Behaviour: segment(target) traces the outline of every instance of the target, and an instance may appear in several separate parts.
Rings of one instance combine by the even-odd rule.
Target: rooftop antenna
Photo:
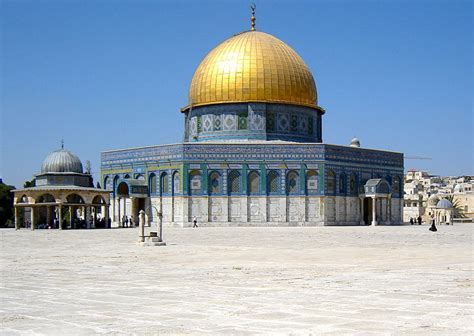
[[[251,31],[255,31],[256,30],[255,27],[255,23],[256,19],[255,14],[256,6],[254,2],[250,7],[252,11],[251,24]]]

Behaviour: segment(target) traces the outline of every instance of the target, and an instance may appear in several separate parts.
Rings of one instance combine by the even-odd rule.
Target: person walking
[[[420,216],[419,215],[417,219],[418,225],[421,225],[422,223],[422,217]]]
[[[197,219],[195,215],[193,218],[193,228],[197,228],[198,227],[197,223]]]
[[[437,228],[436,228],[434,215],[432,213],[431,218],[431,227],[429,229],[430,231],[435,232],[437,231]]]
[[[414,223],[414,221],[412,217],[410,217],[410,225],[413,225]]]

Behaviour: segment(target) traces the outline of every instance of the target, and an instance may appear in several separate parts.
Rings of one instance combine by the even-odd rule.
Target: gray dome
[[[356,137],[354,137],[351,141],[350,146],[353,147],[359,147],[361,146],[360,143],[359,139]]]
[[[69,151],[64,149],[60,149],[55,151],[54,151],[47,156],[43,162],[41,169],[41,173],[56,172],[68,172],[83,173],[83,168],[82,164],[80,160],[76,155]]]
[[[452,203],[448,200],[447,199],[443,199],[439,201],[436,206],[437,209],[451,209],[453,207]]]
[[[430,196],[428,200],[428,205],[431,206],[435,207],[440,200],[440,199],[436,194],[431,196]]]

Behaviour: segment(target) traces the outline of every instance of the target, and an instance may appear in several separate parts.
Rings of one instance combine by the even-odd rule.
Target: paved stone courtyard
[[[102,334],[124,335],[179,334],[228,334],[425,335],[466,335],[474,333],[473,266],[473,226],[468,224],[441,227],[437,233],[430,233],[427,226],[359,227],[231,228],[165,229],[166,247],[143,247],[136,244],[137,229],[54,231],[1,230],[1,335],[79,335]]]

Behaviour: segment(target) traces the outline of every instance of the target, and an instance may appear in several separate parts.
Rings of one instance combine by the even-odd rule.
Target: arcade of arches
[[[57,189],[42,189],[29,188],[16,192],[14,200],[16,228],[25,227],[29,227],[33,230],[39,228],[71,229],[88,228],[105,228],[109,227],[108,215],[109,201],[109,193],[95,188],[91,188],[69,189],[65,188]]]

